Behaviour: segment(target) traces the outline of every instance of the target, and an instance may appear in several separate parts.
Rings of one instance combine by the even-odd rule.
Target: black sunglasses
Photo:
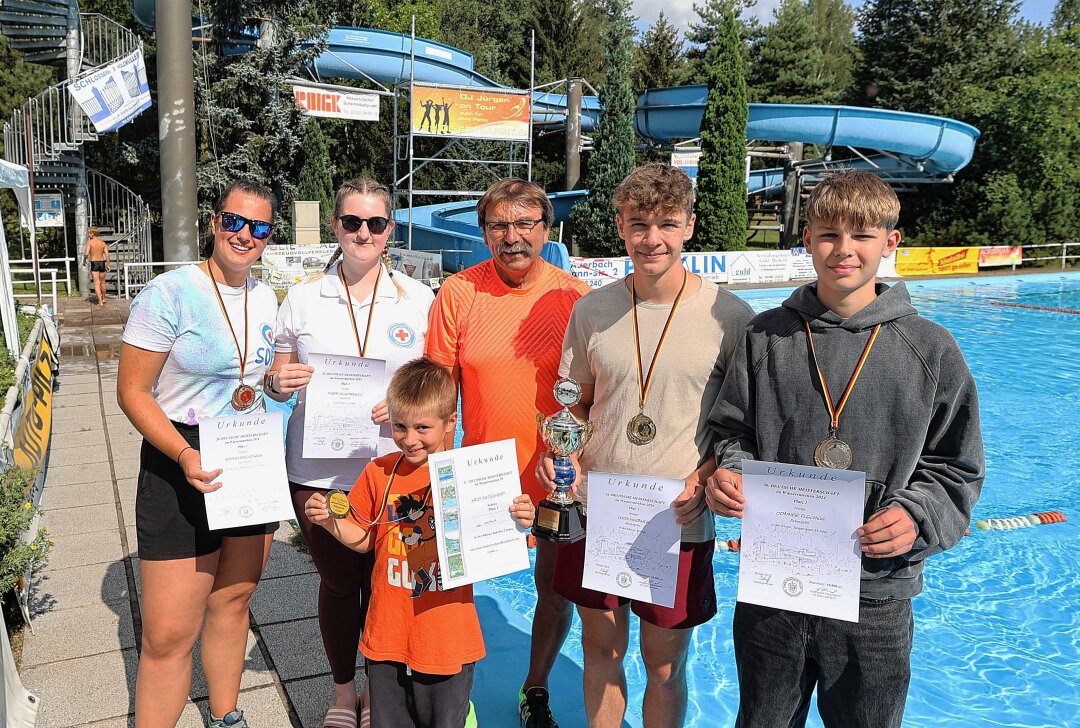
[[[358,231],[363,223],[367,223],[369,231],[373,234],[378,235],[383,233],[388,227],[390,223],[389,218],[381,216],[374,216],[366,218],[361,218],[354,215],[343,215],[338,217],[339,222],[344,230],[350,233],[354,233]]]
[[[262,241],[272,234],[273,226],[271,223],[259,220],[249,219],[235,213],[229,212],[219,212],[219,219],[223,229],[231,233],[239,233],[246,224],[249,228],[252,237]]]

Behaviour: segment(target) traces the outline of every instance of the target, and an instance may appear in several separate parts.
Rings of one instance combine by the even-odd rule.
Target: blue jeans
[[[733,621],[734,649],[739,679],[740,705],[735,728],[800,728],[805,725],[812,694],[817,687],[819,712],[826,728],[900,728],[909,684],[913,621],[910,599],[860,599],[860,622],[854,623],[738,602]]]

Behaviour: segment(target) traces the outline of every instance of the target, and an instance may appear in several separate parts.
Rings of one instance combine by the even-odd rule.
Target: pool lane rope
[[[1066,522],[1066,516],[1061,511],[1051,511],[1047,512],[1040,512],[1028,515],[1002,518],[993,518],[975,521],[975,528],[983,531],[998,530],[1012,530],[1020,528],[1027,528],[1045,524]]]
[[[1021,516],[998,518],[992,518],[975,521],[975,528],[981,531],[1010,530],[1033,527],[1039,525],[1058,523],[1063,523],[1067,521],[1066,516],[1060,511],[1047,511]],[[739,552],[741,547],[740,540],[736,539],[723,540],[717,539],[716,548],[721,551]],[[965,535],[971,534],[968,530]]]
[[[995,300],[990,300],[989,303],[993,305],[1034,310],[1069,314],[1080,315],[1080,310],[1052,307]]]

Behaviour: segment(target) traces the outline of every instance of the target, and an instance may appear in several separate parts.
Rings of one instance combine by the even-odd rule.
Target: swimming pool
[[[987,461],[987,479],[973,519],[1062,510],[1070,522],[1011,531],[975,532],[950,551],[929,559],[923,593],[914,600],[916,630],[912,660],[912,679],[904,726],[920,727],[1022,726],[1026,728],[1060,728],[1080,725],[1080,563],[1076,505],[1080,499],[1080,439],[1076,428],[1080,404],[1080,315],[994,304],[1002,302],[1080,311],[1080,274],[1045,274],[936,281],[908,281],[913,302],[921,314],[949,328],[960,344],[978,384]],[[699,728],[733,725],[737,702],[737,683],[730,632],[737,581],[738,555],[718,551],[715,563],[719,615],[695,632],[689,665],[690,701],[687,725]],[[520,614],[531,619],[535,597],[527,571],[487,583]],[[628,722],[639,725],[644,679],[635,629],[626,662],[629,692]],[[779,305],[792,289],[737,291],[758,312]],[[577,621],[562,652],[581,665],[580,628]],[[718,539],[737,538],[738,525],[718,518]],[[814,708],[808,725],[821,726]]]

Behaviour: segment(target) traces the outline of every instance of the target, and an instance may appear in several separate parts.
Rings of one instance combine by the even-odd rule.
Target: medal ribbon
[[[855,384],[860,375],[864,365],[880,331],[881,323],[875,326],[838,404],[834,405],[830,391],[817,358],[810,327],[809,322],[804,319],[810,350],[822,388],[831,423],[830,429],[833,434],[838,430],[839,417],[847,402]]]
[[[679,306],[684,293],[688,278],[688,275],[684,268],[684,279],[666,321],[649,366],[648,372],[643,376],[643,368],[641,356],[640,339],[637,310],[637,301],[633,276],[630,280],[630,288],[632,296],[632,308],[639,393],[639,409],[644,410],[653,372],[662,347],[669,332],[675,313]]]
[[[216,278],[213,273],[211,263],[207,260],[207,270],[213,282],[213,288],[223,314],[227,322],[230,333],[234,340],[240,360],[240,382],[243,386],[248,348],[248,289],[246,280],[244,286],[244,346],[242,351],[228,313],[219,290]]]
[[[377,512],[376,519],[369,521],[365,518],[361,517],[352,506],[350,501],[350,511],[354,516],[365,528],[369,529],[377,525],[393,525],[403,520],[400,518],[393,520],[380,521],[380,517],[385,510],[387,506],[392,485],[397,474],[398,468],[405,457],[404,453],[401,453],[393,466],[390,476],[384,490],[381,507]],[[432,487],[429,482],[428,490],[422,502],[422,506],[427,506],[430,500]]]
[[[377,277],[372,292],[372,299],[367,322],[363,344],[360,340],[354,312],[353,311],[351,293],[350,295],[348,281],[346,280],[342,262],[339,266],[338,272],[343,284],[345,290],[348,303],[347,307],[360,357],[364,358],[373,319],[373,314],[376,302],[378,284],[381,278],[382,266],[378,266]]]

